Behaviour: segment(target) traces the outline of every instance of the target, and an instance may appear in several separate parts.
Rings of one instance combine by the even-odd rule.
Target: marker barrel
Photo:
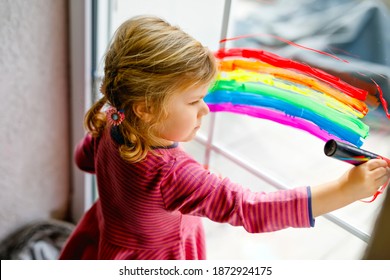
[[[349,144],[337,141],[332,139],[332,140],[327,141],[324,147],[324,151],[325,155],[344,161],[357,166],[371,159],[384,158],[376,154],[356,147]]]

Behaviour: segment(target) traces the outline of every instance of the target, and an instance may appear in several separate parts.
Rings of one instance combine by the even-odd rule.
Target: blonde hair
[[[95,137],[100,137],[107,123],[105,115],[101,110],[105,104],[111,105],[120,110],[124,110],[125,119],[119,127],[120,132],[125,140],[125,144],[121,145],[119,149],[121,157],[130,162],[135,162],[143,160],[148,152],[152,150],[152,144],[156,139],[153,129],[166,118],[168,113],[164,106],[169,98],[177,92],[193,86],[204,85],[211,83],[215,77],[217,70],[217,66],[214,56],[211,51],[179,28],[171,25],[162,19],[151,16],[138,16],[125,21],[117,30],[105,56],[104,76],[101,89],[103,97],[94,104],[86,114],[85,119],[86,129]],[[144,102],[153,114],[153,119],[145,123],[134,111],[134,105],[140,102]]]

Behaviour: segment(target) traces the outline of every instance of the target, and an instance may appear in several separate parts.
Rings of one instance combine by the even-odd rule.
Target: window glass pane
[[[390,153],[388,142],[390,133],[389,118],[386,117],[382,107],[370,106],[374,100],[379,101],[376,83],[382,88],[385,100],[389,103],[390,52],[387,46],[390,42],[386,32],[390,24],[388,3],[377,1],[338,0],[324,1],[319,0],[309,1],[305,0],[291,1],[284,0],[272,1],[238,0],[233,1],[230,19],[230,37],[248,37],[237,40],[229,41],[227,46],[260,49],[321,69],[344,80],[354,86],[369,91],[367,103],[371,109],[363,120],[370,128],[370,135],[364,140],[363,148],[387,157]],[[317,184],[336,178],[350,168],[349,164],[328,158],[323,153],[324,141],[317,138],[307,132],[265,120],[219,112],[215,128],[215,141],[227,149],[239,155],[261,169],[265,169],[290,186]],[[370,204],[359,202],[334,212],[339,217],[363,231],[370,233],[382,197]]]
[[[387,5],[377,1],[335,1],[307,0],[287,1],[232,0],[227,37],[252,35],[245,39],[228,41],[225,46],[263,49],[283,57],[315,67],[345,80],[352,85],[372,90],[373,80],[383,89],[385,99],[389,102],[390,50],[386,47],[390,44],[385,26],[390,26]],[[213,144],[247,164],[260,170],[268,177],[288,187],[319,184],[336,178],[352,166],[325,156],[323,152],[324,141],[305,131],[262,119],[236,114],[219,112],[206,117],[198,140],[183,144],[184,148],[201,162],[206,162],[205,149],[210,125],[213,132]],[[242,229],[205,221],[210,259],[249,259],[254,258],[291,259],[360,259],[366,246],[364,241],[325,218],[317,218],[316,227],[308,230],[292,229],[261,235],[250,235]],[[125,20],[132,16],[140,14],[152,14],[160,16],[183,29],[213,50],[218,50],[221,36],[224,1],[156,0],[118,0],[110,1],[104,0],[99,15],[106,20],[100,21],[101,29],[99,44],[105,48],[114,31]],[[274,191],[276,187],[265,178],[253,175],[247,168],[228,159],[221,153],[212,151],[210,161],[210,167],[212,171],[228,176],[233,180],[254,191]],[[370,134],[364,141],[363,148],[389,158],[390,121],[383,112],[383,107],[378,103],[379,108],[371,110],[363,121],[370,126]],[[331,214],[348,225],[364,233],[370,233],[382,200],[380,195],[374,203],[357,202]]]
[[[112,19],[112,30],[114,30],[124,21],[130,17],[142,14],[150,14],[159,16],[167,20],[172,24],[180,26],[185,31],[200,41],[205,45],[212,49],[217,49],[220,37],[223,11],[224,4],[224,0],[212,0],[214,1],[204,0],[191,1],[183,0],[148,0],[144,1],[130,0],[113,0]]]

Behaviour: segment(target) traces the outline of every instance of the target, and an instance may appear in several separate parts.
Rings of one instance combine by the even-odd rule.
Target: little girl
[[[212,52],[178,28],[158,18],[139,16],[124,22],[117,31],[105,57],[105,74],[101,89],[103,97],[94,104],[86,114],[85,123],[88,133],[75,150],[75,162],[81,170],[96,174],[99,198],[81,220],[62,251],[59,259],[205,259],[205,238],[200,217],[206,217],[214,221],[243,227],[250,233],[274,231],[289,227],[313,227],[315,217],[347,205],[357,200],[371,196],[389,178],[389,168],[384,160],[375,159],[351,169],[337,180],[315,187],[303,187],[270,193],[252,192],[229,180],[210,173],[181,149],[177,143],[193,139],[209,109],[203,100],[216,75],[217,65]]]

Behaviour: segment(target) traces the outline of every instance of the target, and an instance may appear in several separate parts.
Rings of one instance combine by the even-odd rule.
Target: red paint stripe
[[[287,69],[293,69],[314,77],[336,88],[350,96],[360,100],[365,100],[367,96],[368,92],[367,91],[353,86],[343,81],[339,78],[319,69],[313,68],[306,64],[301,63],[285,58],[281,57],[277,55],[263,50],[251,49],[235,48],[230,49],[221,49],[216,52],[215,55],[217,58],[222,59],[228,57],[235,57],[254,58],[275,66]]]

